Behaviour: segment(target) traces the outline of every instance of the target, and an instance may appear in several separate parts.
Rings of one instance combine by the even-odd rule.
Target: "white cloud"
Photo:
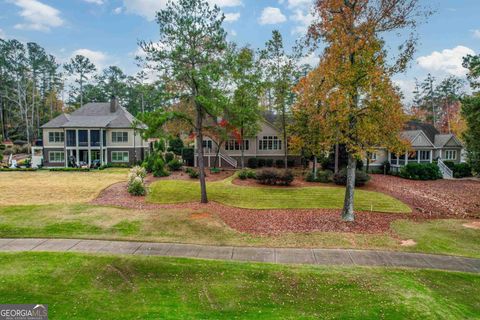
[[[166,7],[167,0],[124,0],[124,5],[126,12],[142,16],[148,20],[153,21],[157,12],[162,9]],[[240,6],[243,4],[241,0],[208,0],[210,4],[214,5],[218,5],[220,7],[235,7]]]
[[[467,71],[462,65],[463,57],[469,54],[475,54],[474,50],[464,46],[460,45],[452,49],[445,49],[440,52],[436,51],[432,52],[430,55],[419,57],[417,60],[418,65],[424,69],[428,70],[428,71],[437,75],[453,75],[461,77],[466,75]]]
[[[318,55],[314,53],[310,53],[310,54],[299,59],[298,64],[299,65],[301,66],[307,64],[313,67],[316,67],[318,64],[320,60],[319,56]]]
[[[113,12],[114,14],[118,14],[117,15],[122,13],[123,12],[123,8],[122,7],[118,7],[114,9]]]
[[[480,29],[474,29],[476,30],[472,30],[473,36],[474,38],[479,39],[480,39]]]
[[[106,53],[100,51],[96,51],[84,48],[82,49],[75,50],[72,54],[72,58],[76,55],[82,55],[88,58],[94,63],[97,68],[97,70],[100,70],[104,68],[110,58]]]
[[[105,3],[104,0],[84,0],[85,2],[99,5],[103,5]]]
[[[305,13],[303,10],[297,9],[294,12],[294,14],[290,16],[290,20],[291,20],[297,23],[297,25],[293,28],[292,33],[297,34],[305,34],[310,26],[314,20],[314,16],[310,13],[309,12]]]
[[[238,20],[240,18],[241,14],[239,13],[226,13],[225,16],[225,20],[223,21],[228,22],[234,22]]]
[[[16,1],[9,0],[9,1],[22,9],[19,14],[25,21],[22,23],[15,25],[15,28],[20,29],[28,30],[45,31],[49,31],[51,28],[63,26],[64,22],[60,15],[60,11],[54,8],[39,1],[35,0],[14,0]]]
[[[259,23],[262,25],[273,24],[278,24],[287,21],[287,17],[283,14],[279,8],[271,7],[267,7],[263,9],[261,16],[259,19]]]
[[[288,5],[287,3],[288,8],[292,9],[301,7],[305,8],[306,7],[311,7],[313,3],[313,0],[288,0]]]
[[[403,94],[403,100],[406,104],[410,104],[413,100],[414,96],[415,85],[415,81],[414,80],[402,79],[394,79],[393,82],[396,86],[398,86],[400,90]]]

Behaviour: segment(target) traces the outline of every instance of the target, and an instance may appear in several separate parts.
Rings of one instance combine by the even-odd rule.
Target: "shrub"
[[[6,171],[4,172],[9,171],[37,171],[37,169],[31,168],[0,168],[0,171]]]
[[[173,160],[169,161],[167,165],[168,167],[171,171],[179,171],[183,165],[181,161],[177,159],[171,159]]]
[[[312,171],[308,172],[305,176],[305,180],[308,182],[313,182],[328,183],[332,182],[333,178],[333,171],[329,170],[324,170],[322,171],[317,171],[317,177],[318,178],[314,179],[314,175]]]
[[[260,168],[264,167],[266,163],[265,159],[261,158],[259,159],[258,160],[258,167]]]
[[[434,180],[441,179],[442,177],[439,167],[436,163],[410,163],[400,169],[399,176],[403,178],[415,180]]]
[[[130,170],[128,177],[128,184],[127,191],[131,194],[135,196],[142,196],[146,194],[146,189],[144,181],[144,179],[146,176],[146,171],[143,167],[136,166]]]
[[[454,177],[457,178],[471,177],[472,175],[472,168],[470,164],[466,163],[462,163],[458,164],[455,164],[453,169]]]
[[[196,170],[192,168],[187,168],[186,171],[187,175],[188,174],[190,178],[194,179],[198,179],[199,177],[199,172]]]
[[[221,169],[219,168],[213,167],[215,168],[210,168],[210,172],[214,174],[217,174],[221,172]]]
[[[335,184],[340,185],[344,185],[344,187],[347,183],[347,172],[346,168],[344,168],[337,173],[333,175],[333,180]],[[356,171],[355,182],[355,186],[358,187],[363,186],[370,180],[370,176],[364,172],[359,170]]]
[[[276,167],[281,168],[283,168],[285,165],[285,163],[283,159],[277,159],[275,163],[276,165]]]
[[[295,166],[295,161],[293,160],[288,160],[287,163],[287,167],[292,168]]]
[[[182,149],[184,148],[184,144],[182,139],[178,137],[176,137],[169,140],[169,144],[168,151],[172,152],[177,155],[182,155]]]
[[[274,185],[278,184],[285,185],[290,185],[294,178],[293,173],[289,170],[280,170],[276,169],[266,168],[267,169],[258,170],[256,173],[256,178],[259,183],[267,185]]]
[[[255,171],[248,169],[244,169],[239,171],[238,176],[241,180],[251,179],[255,179],[256,177]]]
[[[444,161],[444,163],[447,167],[453,171],[455,168],[455,163],[452,161]]]
[[[62,167],[58,167],[60,168],[50,168],[49,171],[56,172],[87,172],[91,170],[88,168],[76,168],[66,167],[68,168]]]
[[[182,158],[187,165],[193,166],[194,164],[194,149],[192,148],[183,148],[181,152],[182,154]]]
[[[132,166],[130,164],[126,163],[108,163],[104,165],[103,165],[98,168],[99,170],[103,170],[107,168],[132,168]]]
[[[256,158],[249,158],[247,162],[248,167],[254,169],[256,169],[258,166],[258,159]]]
[[[172,161],[175,157],[174,153],[170,152],[166,152],[168,153],[165,153],[165,162],[168,163]]]
[[[273,167],[273,163],[274,163],[273,159],[266,159],[265,162],[265,166],[268,167]]]

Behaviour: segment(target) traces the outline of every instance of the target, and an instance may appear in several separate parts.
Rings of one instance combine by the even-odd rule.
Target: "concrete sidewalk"
[[[76,252],[157,256],[181,257],[235,261],[264,262],[270,263],[348,266],[375,266],[398,267],[421,268],[480,273],[480,259],[428,254],[365,250],[329,249],[301,249],[211,246],[182,244],[92,240],[60,239],[0,239],[0,252],[44,251],[55,252]]]

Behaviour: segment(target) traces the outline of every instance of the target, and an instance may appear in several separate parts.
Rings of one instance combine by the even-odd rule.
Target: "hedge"
[[[256,173],[256,178],[259,183],[267,185],[274,185],[278,184],[283,185],[289,185],[293,182],[294,178],[293,173],[289,170],[284,170],[265,168],[267,169],[258,170]]]
[[[438,166],[436,163],[409,163],[400,169],[399,176],[406,179],[417,180],[434,180],[441,179],[442,175]]]
[[[356,171],[355,182],[355,186],[358,187],[364,186],[370,179],[369,175],[363,171],[358,170]],[[341,185],[346,186],[347,182],[347,172],[346,168],[344,168],[337,173],[333,175],[333,180],[337,185]]]

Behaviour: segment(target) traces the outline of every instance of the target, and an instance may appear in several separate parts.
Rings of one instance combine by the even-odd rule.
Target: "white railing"
[[[440,159],[438,159],[438,165],[442,174],[443,178],[446,179],[452,179],[453,177],[453,171]]]
[[[233,168],[237,168],[238,166],[238,161],[233,158],[230,156],[226,154],[221,151],[220,150],[219,154],[222,160],[226,162],[232,166]]]

